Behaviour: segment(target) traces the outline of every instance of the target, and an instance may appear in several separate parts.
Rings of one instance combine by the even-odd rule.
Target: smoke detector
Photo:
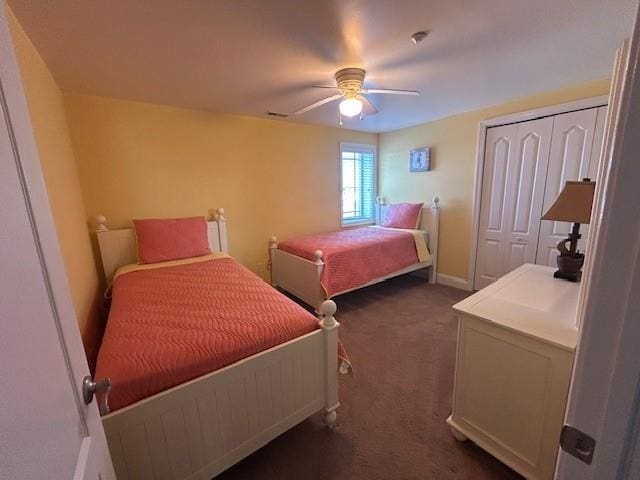
[[[429,35],[430,31],[428,30],[422,30],[424,31],[419,31],[411,35],[411,41],[415,44],[417,44],[421,42]]]

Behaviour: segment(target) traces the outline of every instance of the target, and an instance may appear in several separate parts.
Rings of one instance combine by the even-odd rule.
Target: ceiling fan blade
[[[336,94],[318,101],[308,106],[294,112],[293,115],[299,115],[307,112],[311,110],[338,99],[342,97],[342,94]]]
[[[368,94],[387,94],[406,95],[419,96],[421,92],[409,90],[382,89],[377,89],[373,88],[374,89],[365,89],[361,90],[361,93]]]
[[[313,85],[312,88],[333,89],[336,90],[339,88],[337,86],[323,85]]]
[[[362,111],[364,116],[369,116],[377,114],[379,111],[373,103],[366,98],[362,96],[359,96],[359,98],[363,104],[363,108]]]

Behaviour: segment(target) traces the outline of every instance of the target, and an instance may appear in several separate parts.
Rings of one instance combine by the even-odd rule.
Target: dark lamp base
[[[584,261],[584,254],[566,254],[557,256],[558,270],[554,273],[554,277],[563,279],[574,282],[580,281],[582,273],[581,271]]]

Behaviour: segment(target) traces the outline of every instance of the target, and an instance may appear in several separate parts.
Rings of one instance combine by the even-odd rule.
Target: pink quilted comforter
[[[338,293],[365,285],[369,282],[419,262],[414,237],[409,231],[373,228],[359,228],[347,230],[299,237],[279,243],[278,248],[289,253],[311,260],[315,259],[314,252],[322,249],[324,266],[321,278],[321,284],[328,298]]]
[[[112,387],[109,402],[112,411],[147,397],[318,329],[318,320],[311,314],[278,292],[233,259],[226,257],[201,262],[127,273],[120,276],[114,282],[110,314],[97,362],[96,378],[111,377]],[[340,345],[341,358],[346,359],[344,351]]]

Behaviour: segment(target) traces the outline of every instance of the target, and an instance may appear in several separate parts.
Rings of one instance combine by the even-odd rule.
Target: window
[[[374,223],[376,190],[376,146],[370,145],[341,143],[340,146],[342,225],[349,225]]]

